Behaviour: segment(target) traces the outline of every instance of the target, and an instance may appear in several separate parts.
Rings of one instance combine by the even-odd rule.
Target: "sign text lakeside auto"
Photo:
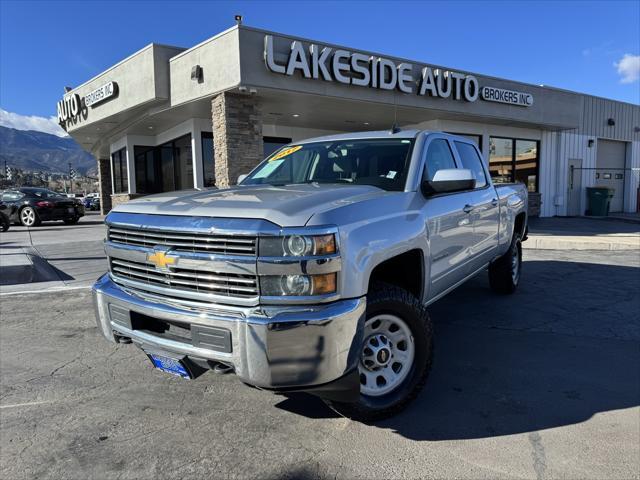
[[[423,96],[427,95],[439,98],[463,99],[469,102],[475,102],[481,93],[484,100],[530,107],[533,103],[533,95],[491,87],[480,87],[477,78],[473,75],[426,66],[422,68],[420,78],[416,81],[412,75],[413,67],[411,63],[404,62],[397,64],[392,60],[382,57],[365,55],[361,53],[310,44],[308,53],[300,41],[296,40],[292,41],[286,66],[275,62],[274,54],[273,35],[266,35],[264,41],[264,58],[267,69],[275,73],[291,76],[299,70],[304,78],[317,79],[321,78],[326,81],[387,90],[397,89],[404,93],[410,94],[414,92],[413,86],[417,85],[416,94]]]

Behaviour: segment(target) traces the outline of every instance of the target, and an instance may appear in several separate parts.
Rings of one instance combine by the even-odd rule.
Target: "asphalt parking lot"
[[[141,352],[129,345],[114,346],[98,337],[88,289],[1,297],[0,346],[1,397],[0,402],[0,476],[7,479],[46,478],[376,478],[640,478],[640,255],[637,251],[610,252],[526,250],[522,284],[515,296],[503,297],[491,294],[485,276],[478,277],[430,308],[436,327],[436,358],[427,387],[411,407],[397,417],[370,426],[338,417],[314,397],[303,395],[279,396],[244,386],[231,375],[206,374],[191,382],[155,371]]]

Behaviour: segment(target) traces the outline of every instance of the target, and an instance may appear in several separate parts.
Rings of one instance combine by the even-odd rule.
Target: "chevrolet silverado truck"
[[[438,132],[396,130],[345,134],[300,141],[277,150],[231,188],[166,193],[143,197],[118,206],[106,217],[109,271],[92,287],[99,331],[112,342],[132,343],[143,350],[156,368],[189,379],[206,371],[233,372],[246,384],[271,391],[306,391],[318,396],[343,415],[365,421],[391,416],[409,403],[425,384],[433,356],[433,329],[427,307],[475,275],[487,270],[492,290],[505,295],[515,291],[521,276],[521,244],[527,232],[527,191],[522,184],[494,185],[479,150],[470,139]]]

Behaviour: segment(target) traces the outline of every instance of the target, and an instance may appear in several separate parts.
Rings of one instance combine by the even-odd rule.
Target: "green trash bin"
[[[587,187],[588,208],[586,214],[589,216],[608,216],[609,210],[610,202],[614,195],[615,189],[604,187]]]

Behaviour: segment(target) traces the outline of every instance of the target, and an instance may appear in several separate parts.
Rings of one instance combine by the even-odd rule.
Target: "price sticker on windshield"
[[[283,158],[301,149],[303,147],[300,145],[296,146],[292,147],[286,148],[275,155],[271,158],[270,157],[269,162],[275,161]]]

